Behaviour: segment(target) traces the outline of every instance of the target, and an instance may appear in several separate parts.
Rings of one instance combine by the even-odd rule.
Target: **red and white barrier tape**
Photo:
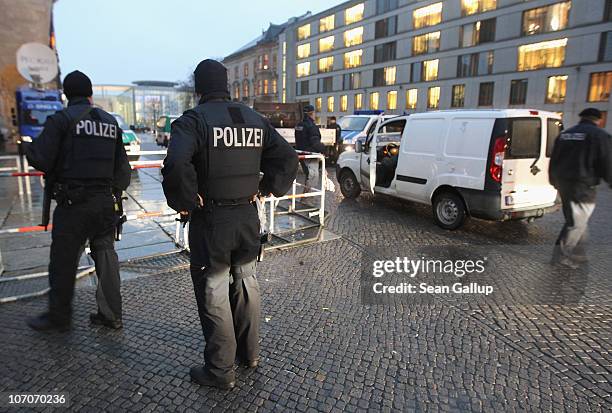
[[[168,217],[178,215],[174,212],[164,211],[160,211],[156,212],[144,212],[136,214],[132,214],[126,215],[127,221],[131,221],[150,218]],[[40,232],[45,231],[45,227],[39,225],[37,226],[28,226],[16,228],[2,229],[0,230],[0,234],[26,233],[33,232]],[[47,231],[50,231],[52,228],[52,224],[47,226]]]

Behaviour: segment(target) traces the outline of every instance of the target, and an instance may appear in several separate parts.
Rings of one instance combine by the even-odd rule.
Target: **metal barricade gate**
[[[320,182],[320,188],[312,188],[294,180],[292,185],[291,192],[281,197],[270,196],[264,198],[264,204],[266,211],[267,222],[265,224],[272,238],[271,242],[266,245],[265,250],[272,250],[292,247],[308,243],[317,242],[325,225],[325,191],[327,177],[325,170],[325,158],[322,154],[303,152],[299,152],[299,160],[316,159],[321,167]],[[181,229],[181,223],[176,222],[175,238],[179,247],[189,251],[188,224]],[[320,198],[320,204],[316,206],[307,205],[306,208],[298,208],[298,202],[308,198]],[[279,225],[279,220],[283,220],[290,228],[283,230],[282,225]],[[300,226],[294,224],[300,222],[306,225]],[[299,194],[299,188],[303,188],[303,192]]]

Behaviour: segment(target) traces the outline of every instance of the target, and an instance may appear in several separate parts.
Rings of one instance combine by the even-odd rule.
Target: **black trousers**
[[[234,362],[236,358],[249,361],[259,358],[260,296],[260,290],[255,275],[256,260],[260,244],[258,211],[253,204],[234,206],[213,206],[195,211],[190,224],[189,241],[191,252],[191,273],[203,334],[205,339],[204,360],[206,370],[220,380],[231,382],[234,378]]]
[[[85,243],[89,240],[98,278],[96,297],[99,312],[110,320],[120,319],[122,315],[122,305],[120,291],[120,279],[118,258],[114,248],[114,233],[117,220],[112,195],[108,193],[92,193],[87,195],[87,200],[76,205],[58,204],[54,212],[49,270],[50,291],[49,296],[49,309],[50,317],[59,322],[69,321],[71,314],[71,304],[78,265]]]

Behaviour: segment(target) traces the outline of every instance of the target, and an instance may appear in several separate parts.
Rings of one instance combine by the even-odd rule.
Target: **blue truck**
[[[40,134],[47,117],[63,109],[63,105],[61,99],[61,92],[58,90],[40,90],[27,87],[22,87],[17,89],[16,94],[16,114],[14,120],[15,125],[18,129],[19,141],[30,142]]]

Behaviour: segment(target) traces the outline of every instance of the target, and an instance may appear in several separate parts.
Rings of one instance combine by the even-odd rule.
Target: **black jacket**
[[[599,184],[601,179],[605,180],[608,184],[612,184],[612,137],[604,130],[598,127],[592,122],[583,120],[577,125],[562,132],[556,140],[551,157],[549,172],[550,183],[558,189],[578,201],[593,201],[595,197],[595,187]]]
[[[301,122],[296,125],[295,130],[295,141],[296,149],[304,151],[323,153],[325,150],[325,146],[321,142],[321,134],[319,128],[309,116],[305,116]]]
[[[55,172],[58,180],[62,181],[62,172],[69,168],[72,152],[75,148],[74,139],[66,139],[71,125],[75,119],[91,105],[86,98],[77,98],[69,101],[67,108],[48,117],[44,125],[44,129],[39,136],[25,148],[26,155],[29,162],[34,168],[45,173]],[[131,177],[131,168],[124,148],[121,131],[114,117],[103,110],[98,108],[93,108],[87,118],[94,117],[116,126],[117,134],[115,141],[115,147],[113,173],[113,177],[104,179],[69,179],[85,184],[91,183],[108,185],[117,190],[124,190],[129,186]],[[88,171],[83,171],[82,175],[86,176]]]
[[[198,178],[199,172],[207,169],[206,161],[207,157],[205,153],[207,146],[214,138],[208,134],[208,127],[195,110],[189,110],[171,124],[171,137],[163,169],[163,189],[169,206],[176,211],[194,211],[198,205],[197,195],[206,192]],[[270,124],[267,119],[241,104],[221,101],[217,103],[228,108],[240,106],[240,110],[252,112],[249,116],[255,115],[260,119],[264,129],[260,165],[263,176],[259,184],[259,191],[266,196],[271,193],[277,196],[282,196],[289,190],[296,176],[298,164],[297,154],[287,142]],[[202,99],[200,106],[210,100]],[[257,192],[256,186],[251,193]]]

